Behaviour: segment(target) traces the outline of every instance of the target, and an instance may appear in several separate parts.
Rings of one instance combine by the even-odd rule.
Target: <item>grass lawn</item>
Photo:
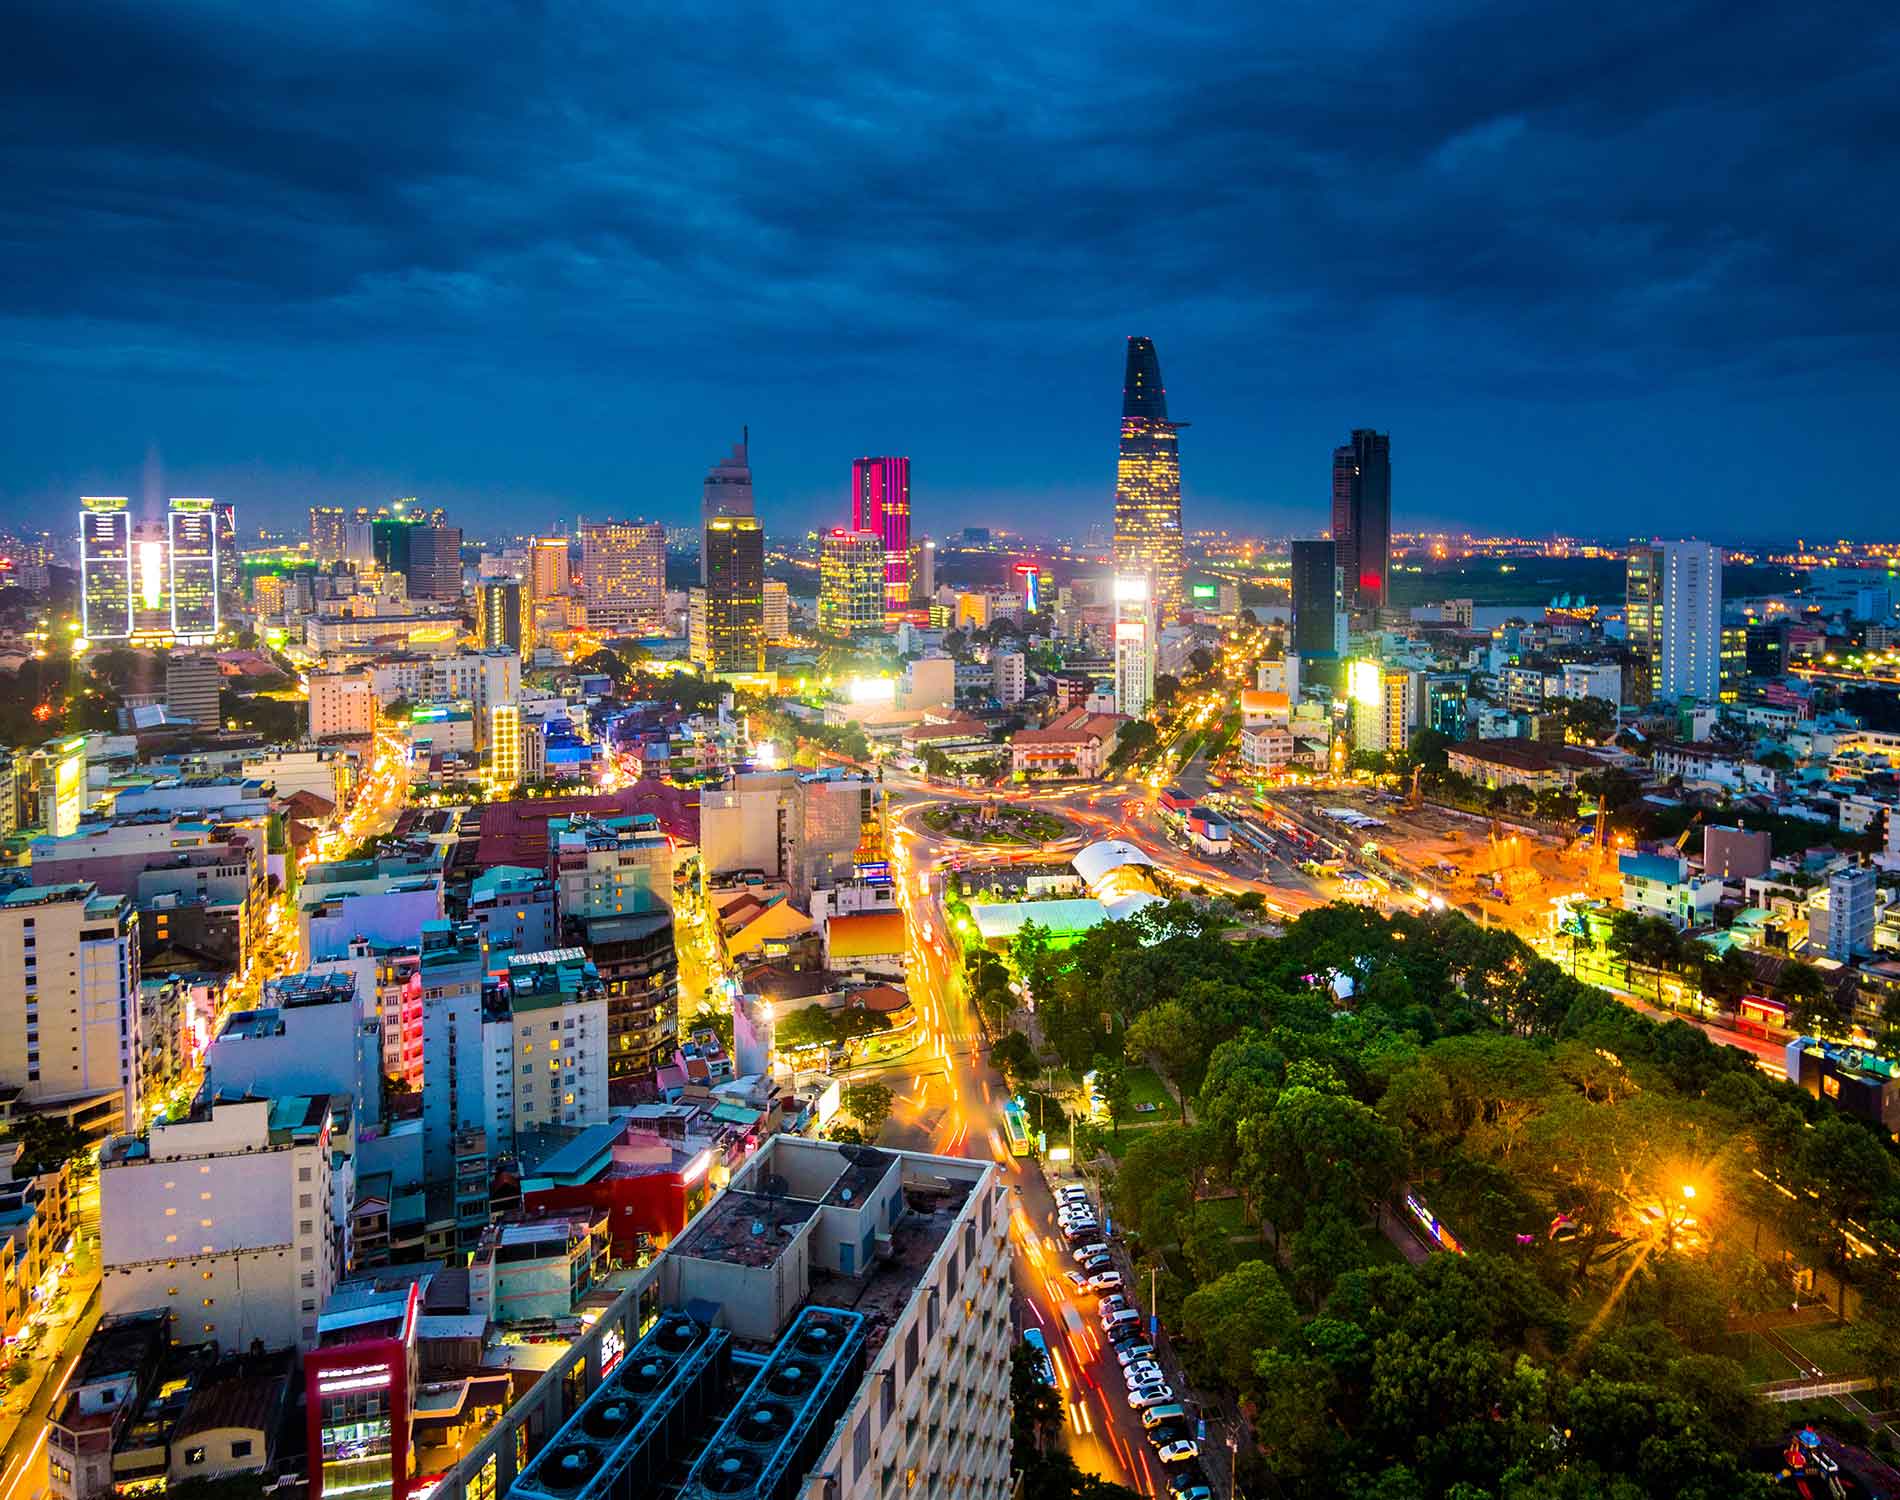
[[[1107,1148],[1111,1156],[1118,1160],[1124,1156],[1128,1150],[1144,1131],[1152,1127],[1152,1116],[1149,1123],[1124,1122],[1118,1137],[1112,1129],[1106,1133]],[[1159,1123],[1174,1123],[1174,1117],[1162,1117]]]
[[[1786,1330],[1781,1333],[1783,1338],[1830,1375],[1850,1376],[1861,1372],[1861,1361],[1846,1349],[1844,1338],[1847,1329],[1843,1323]]]
[[[1233,1235],[1245,1234],[1258,1235],[1257,1225],[1247,1216],[1240,1198],[1232,1197],[1204,1201],[1200,1206]]]
[[[1158,1119],[1179,1121],[1179,1106],[1152,1069],[1146,1066],[1130,1067],[1126,1073],[1130,1096],[1131,1118],[1124,1122],[1124,1130],[1130,1123],[1154,1121]],[[1149,1102],[1157,1106],[1155,1111],[1144,1113],[1133,1113],[1134,1106]]]
[[[1788,1359],[1770,1346],[1758,1334],[1741,1332],[1726,1332],[1698,1347],[1700,1351],[1733,1359],[1741,1365],[1747,1382],[1757,1384],[1793,1378],[1801,1374]]]

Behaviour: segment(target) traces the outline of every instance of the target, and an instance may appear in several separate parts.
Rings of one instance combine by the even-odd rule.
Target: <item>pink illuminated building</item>
[[[889,456],[857,458],[852,464],[852,530],[875,532],[881,537],[884,551],[884,602],[886,615],[909,609],[912,593],[910,545],[911,506],[909,458]]]

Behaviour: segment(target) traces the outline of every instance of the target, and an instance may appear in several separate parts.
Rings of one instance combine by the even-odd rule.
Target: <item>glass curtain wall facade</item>
[[[820,630],[830,635],[849,636],[861,631],[881,628],[887,606],[887,554],[883,538],[876,531],[835,528],[822,539],[820,559],[820,591],[818,605]]]
[[[167,542],[171,632],[180,642],[205,643],[215,639],[220,624],[220,587],[215,503],[209,499],[174,498],[169,502]]]
[[[88,640],[124,639],[132,632],[132,539],[128,497],[85,497],[81,502],[82,630]]]
[[[764,668],[763,598],[764,535],[757,518],[746,516],[720,516],[706,522],[702,554],[708,579],[705,588],[704,665],[715,673],[758,673]]]
[[[1152,340],[1133,336],[1128,341],[1116,486],[1114,556],[1117,574],[1144,574],[1151,580],[1153,604],[1163,624],[1178,619],[1182,609],[1184,572],[1182,537],[1179,447],[1176,426],[1169,419],[1158,359]]]
[[[1355,429],[1348,444],[1335,449],[1333,459],[1332,533],[1348,611],[1373,612],[1387,604],[1390,551],[1391,484],[1389,436],[1369,429]]]
[[[883,609],[890,614],[908,609],[912,595],[910,536],[910,463],[907,457],[888,456],[858,458],[852,465],[852,530],[879,534],[883,548]]]

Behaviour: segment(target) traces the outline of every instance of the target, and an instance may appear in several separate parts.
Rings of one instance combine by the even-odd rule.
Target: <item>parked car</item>
[[[1091,1275],[1107,1272],[1114,1269],[1114,1262],[1111,1256],[1104,1253],[1094,1256],[1083,1262],[1083,1269]]]
[[[1174,1394],[1171,1387],[1164,1383],[1154,1382],[1132,1389],[1128,1395],[1128,1404],[1131,1409],[1141,1409],[1173,1400]]]
[[[1125,1383],[1131,1389],[1160,1382],[1165,1378],[1165,1372],[1157,1362],[1151,1361],[1134,1362],[1123,1370]]]
[[[1212,1489],[1207,1483],[1205,1473],[1197,1466],[1183,1468],[1168,1478],[1168,1488],[1175,1500],[1211,1500]]]
[[[1200,1449],[1194,1440],[1184,1438],[1164,1445],[1157,1450],[1157,1456],[1163,1464],[1183,1463],[1199,1457]]]
[[[1108,1343],[1118,1351],[1147,1341],[1147,1331],[1141,1327],[1139,1318],[1132,1322],[1121,1324],[1108,1331]]]
[[[1113,1270],[1104,1270],[1091,1276],[1088,1283],[1091,1290],[1098,1292],[1119,1290],[1123,1284],[1120,1273]]]
[[[1096,1256],[1107,1254],[1109,1248],[1106,1243],[1100,1241],[1082,1246],[1073,1251],[1072,1258],[1076,1263],[1081,1264]]]
[[[1155,1352],[1154,1346],[1138,1337],[1115,1349],[1117,1360],[1124,1368],[1146,1360],[1152,1360]]]
[[[1101,1297],[1098,1306],[1098,1311],[1104,1316],[1127,1309],[1130,1305],[1123,1294],[1109,1294]]]
[[[1072,1287],[1077,1294],[1088,1291],[1088,1275],[1080,1270],[1071,1270],[1064,1273],[1064,1278]]]

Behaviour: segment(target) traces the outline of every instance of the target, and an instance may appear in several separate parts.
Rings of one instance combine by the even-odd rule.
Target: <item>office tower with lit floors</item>
[[[180,642],[204,645],[215,640],[220,624],[221,596],[215,502],[209,499],[173,498],[169,503],[167,518],[168,586],[171,634]]]
[[[1154,602],[1146,575],[1117,575],[1114,581],[1115,635],[1115,671],[1114,684],[1116,712],[1137,719],[1144,716],[1153,698],[1157,631]]]
[[[408,592],[411,599],[451,603],[462,599],[461,529],[457,527],[437,524],[412,526],[409,542]]]
[[[1142,336],[1128,339],[1115,498],[1114,560],[1118,575],[1146,574],[1151,586],[1150,601],[1162,623],[1178,620],[1184,598],[1180,469],[1177,424],[1169,420],[1158,358],[1152,341]]]
[[[907,456],[863,457],[852,462],[852,526],[855,531],[878,533],[884,550],[884,611],[889,614],[908,609],[912,594],[910,538],[910,465]]]
[[[589,630],[598,635],[653,633],[664,624],[665,533],[661,523],[636,520],[585,523],[582,527],[582,575]],[[544,568],[537,550],[537,580]]]
[[[95,641],[124,639],[132,633],[133,556],[132,526],[127,497],[83,497],[80,517],[82,630],[86,639]]]
[[[754,517],[755,509],[752,475],[749,465],[749,428],[742,428],[742,438],[729,455],[709,471],[702,485],[701,529],[703,542],[705,528],[715,519],[723,517]],[[702,586],[709,582],[707,555],[702,547],[700,574]]]
[[[528,624],[527,591],[521,581],[515,578],[490,576],[480,579],[476,586],[477,632],[482,647],[508,647],[525,654],[532,648],[532,635]]]
[[[345,557],[346,527],[350,518],[341,506],[310,506],[309,511],[309,541],[313,559],[321,565],[341,560]]]
[[[1631,548],[1626,564],[1626,642],[1636,659],[1634,700],[1643,704],[1657,699],[1672,703],[1688,698],[1707,703],[1720,701],[1722,668],[1722,555],[1720,549],[1704,541],[1663,541]]]
[[[1387,603],[1390,559],[1391,479],[1389,435],[1366,429],[1353,430],[1349,443],[1334,449],[1332,473],[1332,537],[1343,586],[1345,608],[1351,613],[1375,613]]]
[[[703,629],[693,644],[695,661],[711,673],[760,673],[764,666],[763,602],[764,534],[756,517],[725,515],[707,521],[703,530],[702,565],[706,578],[703,593]]]
[[[845,636],[882,627],[886,605],[886,554],[882,537],[875,531],[835,528],[821,538],[818,613],[820,630],[828,635]]]

